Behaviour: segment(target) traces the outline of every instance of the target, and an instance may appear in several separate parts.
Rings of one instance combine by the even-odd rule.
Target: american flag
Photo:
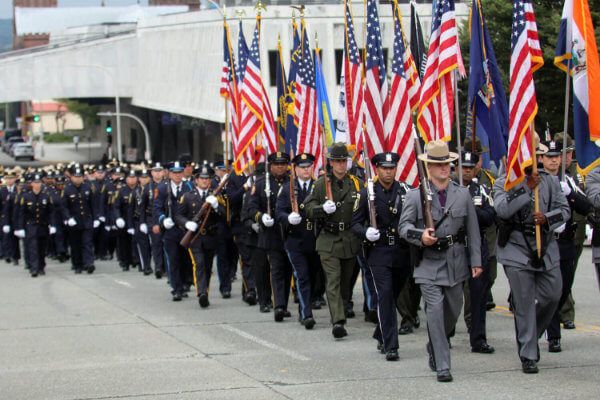
[[[239,131],[239,95],[237,81],[234,77],[236,73],[233,53],[231,43],[230,33],[228,24],[225,21],[224,26],[224,59],[222,71],[221,86],[220,92],[221,96],[228,100],[228,106],[230,111],[231,127],[231,136],[233,152],[235,159],[238,152],[237,146]],[[240,163],[234,163],[234,167],[238,173],[242,170]]]
[[[248,153],[248,150],[252,150],[252,146],[254,142],[261,143],[263,147],[268,145],[268,153],[277,152],[277,141],[275,121],[267,94],[262,81],[260,66],[259,41],[260,23],[260,18],[258,16],[251,47],[247,57],[247,62],[243,78],[241,93],[242,105],[242,113],[240,127],[240,141],[239,146],[240,150],[253,155],[253,152]]]
[[[535,155],[532,142],[532,124],[538,110],[533,74],[534,70],[541,67],[540,62],[539,44],[533,8],[530,0],[514,1],[511,43],[510,81],[509,118],[509,133],[507,163],[507,175],[504,188],[508,190],[523,180],[525,176],[524,169],[535,161]]]
[[[392,74],[390,96],[390,108],[385,121],[386,143],[386,150],[400,154],[398,173],[399,179],[409,185],[416,187],[418,183],[418,175],[414,148],[413,127],[411,115],[411,109],[417,104],[420,82],[417,69],[405,41],[401,21],[401,15],[398,5],[394,1],[394,42],[392,64]]]
[[[344,78],[344,90],[346,114],[346,130],[348,133],[349,143],[359,149],[362,139],[362,106],[363,102],[362,77],[362,66],[360,52],[356,43],[352,13],[351,15],[350,0],[345,0],[345,34],[345,42],[343,62]]]
[[[298,128],[298,137],[296,154],[309,153],[316,156],[316,161],[320,160],[321,148],[322,143],[319,126],[319,120],[317,106],[317,97],[314,66],[305,25],[302,20],[301,36],[302,46],[302,55],[296,77],[295,94],[295,118]],[[318,170],[318,166],[315,164],[315,170]]]
[[[376,154],[384,151],[386,141],[384,127],[384,123],[389,108],[388,85],[386,78],[385,60],[383,52],[381,34],[376,0],[367,0],[367,36],[366,45],[365,72],[363,114],[366,128],[365,140],[367,148],[367,153],[370,159]]]
[[[453,71],[459,67],[461,71],[462,61],[458,44],[454,0],[437,0],[432,19],[432,28],[427,59],[424,76],[422,82],[417,120],[417,126],[425,142],[438,139],[450,140],[452,131],[453,113],[453,90],[455,78]]]

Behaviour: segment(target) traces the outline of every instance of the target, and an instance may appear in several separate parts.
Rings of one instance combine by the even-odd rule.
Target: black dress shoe
[[[447,369],[436,372],[438,373],[437,374],[437,381],[440,382],[452,382],[453,380],[453,378],[449,370]]]
[[[271,309],[268,305],[261,305],[260,308],[260,312],[263,313],[268,313],[272,310]]]
[[[223,292],[222,293],[222,298],[227,299],[231,298],[231,293],[229,291],[225,291]]]
[[[426,348],[428,355],[428,363],[431,370],[435,372],[436,370],[436,364],[432,349],[431,343],[429,341],[426,346]]]
[[[355,313],[353,309],[351,308],[347,308],[345,311],[345,315],[347,319],[353,318],[355,317]]]
[[[36,278],[38,275],[38,273],[36,272],[32,272],[31,275],[32,278]]]
[[[306,317],[302,322],[306,330],[312,330],[316,323],[313,317]]]
[[[173,294],[172,300],[176,302],[178,302],[182,300],[182,295],[180,293],[177,293]]]
[[[161,279],[163,275],[162,271],[155,271],[155,275],[156,279]]]
[[[402,324],[399,329],[399,335],[405,335],[413,333],[413,329],[412,325],[408,324]]]
[[[291,314],[290,311],[286,310],[284,312],[284,318],[291,318]]]
[[[471,348],[471,351],[474,353],[491,354],[495,351],[494,347],[491,346],[487,343],[485,342]]]
[[[344,337],[347,336],[347,332],[343,324],[334,324],[332,330],[332,334],[334,338],[339,339]]]
[[[252,291],[251,291],[247,293],[246,292],[245,301],[246,301],[248,305],[253,306],[257,304],[256,293]]]
[[[320,310],[322,308],[321,305],[320,301],[316,300],[311,303],[311,308],[314,310]]]
[[[91,265],[85,268],[88,274],[92,274],[95,270],[95,266],[93,265]]]
[[[522,359],[522,370],[524,373],[531,374],[538,373],[539,371],[537,366],[537,362],[535,360],[525,359],[526,358]]]
[[[386,356],[385,357],[387,361],[398,361],[399,359],[399,355],[397,350],[390,350],[386,352]]]
[[[552,353],[557,353],[562,351],[561,344],[561,340],[559,339],[549,339],[548,342],[548,351]]]
[[[571,320],[567,320],[563,322],[563,328],[566,329],[575,329],[576,327],[573,321]]]
[[[210,303],[209,304],[208,295],[206,294],[200,294],[199,299],[199,304],[201,308],[205,308],[208,307]]]
[[[496,304],[492,301],[488,301],[486,304],[486,311],[488,311],[493,310],[496,306]]]
[[[275,322],[282,322],[284,318],[285,314],[285,310],[281,308],[276,308],[274,314],[274,318]]]
[[[146,268],[145,270],[144,268],[143,274],[146,276],[150,275],[153,272],[151,268]]]

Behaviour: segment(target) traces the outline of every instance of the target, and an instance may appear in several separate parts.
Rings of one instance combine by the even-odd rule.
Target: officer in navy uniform
[[[212,194],[211,182],[214,172],[208,165],[204,165],[195,171],[195,188],[183,194],[180,198],[174,219],[178,226],[182,229],[196,233],[200,230],[199,234],[191,245],[188,251],[192,264],[194,281],[199,304],[202,309],[210,305],[208,294],[212,272],[213,259],[220,239],[218,225],[224,214],[224,209],[219,203],[219,199]],[[193,220],[198,214],[205,203],[208,203],[206,222],[203,226],[204,216],[197,222]]]
[[[7,171],[4,177],[5,184],[6,185],[0,188],[0,196],[2,199],[2,206],[0,220],[3,227],[2,229],[4,234],[2,243],[3,253],[7,263],[11,262],[15,265],[18,265],[18,261],[20,257],[19,239],[13,234],[13,228],[15,203],[18,193],[16,182],[18,178],[14,170]]]
[[[477,215],[481,240],[481,257],[483,269],[481,275],[477,278],[470,277],[465,288],[465,311],[467,307],[469,301],[470,318],[469,333],[472,353],[492,354],[496,350],[487,343],[486,326],[486,306],[490,284],[489,251],[486,236],[489,227],[495,224],[496,212],[490,203],[491,198],[484,186],[475,180],[475,170],[479,160],[479,154],[464,150],[461,154],[462,176],[463,184],[470,192]]]
[[[69,259],[68,250],[68,244],[65,226],[60,222],[62,218],[62,210],[64,206],[62,196],[61,198],[61,193],[64,187],[64,177],[63,173],[59,171],[55,171],[51,177],[51,181],[44,188],[49,194],[53,202],[56,216],[56,221],[58,221],[55,226],[56,230],[55,234],[51,235],[51,239],[54,243],[54,250],[58,261],[62,263]]]
[[[126,173],[125,184],[119,188],[116,194],[113,207],[114,219],[117,229],[117,237],[118,255],[119,263],[123,271],[127,271],[136,264],[138,263],[138,259],[134,259],[134,250],[133,238],[135,232],[133,216],[134,208],[133,198],[134,191],[137,186],[137,178],[136,171],[132,169]]]
[[[152,254],[152,258],[154,262],[155,279],[161,279],[165,272],[164,251],[161,227],[157,224],[155,225],[155,218],[154,214],[155,210],[154,205],[154,200],[158,193],[158,186],[163,181],[164,169],[160,162],[156,162],[152,165],[151,172],[151,176],[152,178],[145,189],[145,198],[144,202],[145,214],[145,223],[147,227],[151,244]]]
[[[32,277],[37,277],[38,275],[45,275],[45,260],[47,245],[47,241],[50,233],[56,233],[56,223],[54,209],[52,199],[48,192],[42,190],[42,174],[38,173],[29,176],[28,180],[31,185],[31,190],[24,191],[20,197],[20,206],[18,209],[15,224],[15,229],[14,233],[18,238],[26,240],[25,252],[24,256]]]
[[[505,178],[500,178],[495,182],[493,198],[496,211],[501,223],[498,235],[498,246],[497,250],[498,262],[503,265],[510,285],[518,351],[524,373],[538,373],[539,352],[538,339],[548,326],[556,310],[561,294],[562,285],[559,248],[554,234],[570,217],[570,210],[568,202],[557,179],[543,170],[535,174],[529,166],[525,171],[526,179],[508,190],[505,189]],[[541,235],[541,258],[536,248],[536,225],[540,227]],[[534,211],[534,191],[538,188],[539,211]],[[537,149],[537,154],[542,155],[549,150],[542,143]]]
[[[420,191],[416,189],[408,192],[403,208],[399,226],[401,237],[422,249],[422,257],[414,269],[415,282],[420,285],[421,291],[425,304],[429,341],[426,347],[429,357],[429,367],[437,373],[438,382],[448,382],[452,381],[448,336],[454,329],[462,308],[463,292],[463,284],[471,276],[476,279],[482,272],[480,233],[475,209],[469,191],[450,180],[450,163],[458,158],[458,154],[449,152],[447,143],[441,140],[433,140],[426,145],[425,152],[418,158],[426,163],[430,179],[431,197],[431,213],[435,228],[425,227]]]
[[[63,208],[63,220],[68,228],[68,235],[71,252],[71,261],[76,274],[78,274],[85,270],[90,274],[95,270],[93,248],[93,222],[95,219],[95,211],[93,205],[93,194],[92,189],[88,182],[84,181],[83,170],[80,166],[76,165],[69,170],[70,180],[65,186],[62,192]]]
[[[271,284],[275,306],[274,318],[276,322],[282,322],[285,317],[291,317],[288,308],[289,295],[291,287],[292,269],[290,261],[285,252],[282,235],[281,226],[274,221],[277,195],[282,187],[289,184],[289,178],[287,170],[289,161],[289,154],[282,152],[274,152],[268,156],[270,173],[257,180],[249,199],[248,210],[254,221],[260,225],[260,229],[258,233],[258,247],[266,250],[271,270]],[[269,187],[267,189],[267,178]]]
[[[228,203],[225,203],[225,218],[218,220],[219,237],[217,253],[217,270],[219,278],[219,290],[223,298],[227,299],[231,297],[231,287],[232,281],[235,277],[236,273],[239,254],[236,246],[234,242],[233,234],[230,223],[231,216]],[[221,179],[227,172],[223,161],[218,161],[215,165],[216,173],[212,179],[212,187],[215,188],[219,185]]]
[[[352,230],[363,242],[366,263],[373,277],[377,298],[378,322],[373,336],[378,342],[378,348],[385,356],[387,361],[395,361],[399,360],[398,349],[398,321],[396,309],[396,301],[410,272],[410,254],[409,245],[405,240],[400,238],[397,229],[407,189],[395,179],[399,157],[397,153],[378,153],[373,157],[372,162],[377,168],[377,179],[375,183],[369,182],[368,187],[361,189],[355,205],[352,221]],[[371,192],[374,196],[373,200],[375,209],[377,227],[370,226],[369,199]]]
[[[282,227],[285,239],[285,250],[293,268],[299,303],[299,320],[307,330],[313,329],[315,322],[312,311],[313,290],[318,274],[322,267],[319,256],[316,250],[316,233],[317,227],[314,221],[307,218],[303,203],[306,198],[312,190],[314,182],[312,178],[315,157],[310,154],[303,153],[296,155],[292,161],[292,168],[295,168],[296,179],[293,183],[282,186],[276,202],[276,220]],[[292,210],[290,193],[292,186],[295,193],[298,206],[297,212]]]
[[[543,142],[549,150],[542,157],[542,163],[546,172],[551,175],[557,177],[560,181],[561,188],[568,201],[571,213],[571,217],[565,222],[564,230],[556,234],[560,258],[560,267],[562,282],[562,290],[557,309],[548,326],[547,330],[548,348],[549,352],[562,352],[561,340],[560,311],[570,295],[575,273],[575,261],[577,256],[575,238],[575,233],[577,229],[577,224],[574,220],[575,211],[578,215],[586,216],[593,210],[593,206],[570,175],[561,176],[562,152],[562,142],[554,141]]]
[[[149,238],[149,233],[147,221],[148,205],[148,189],[151,178],[148,170],[144,167],[137,172],[138,178],[138,184],[135,188],[133,194],[133,214],[132,223],[134,230],[134,254],[137,254],[140,266],[142,271],[146,276],[152,274],[151,259],[151,248]]]
[[[103,206],[103,189],[105,184],[106,174],[106,169],[104,165],[100,164],[93,167],[92,172],[94,179],[89,181],[94,190],[94,207],[97,211],[98,219],[94,221],[94,233],[93,235],[95,259],[106,259],[107,248],[106,243],[101,243],[106,240],[106,232],[105,227],[106,219],[100,211]]]
[[[187,182],[183,182],[183,172],[184,168],[180,162],[176,161],[171,164],[169,168],[169,178],[158,185],[154,203],[154,225],[159,225],[163,230],[163,242],[165,253],[165,261],[172,290],[173,301],[181,301],[183,296],[188,295],[185,291],[182,270],[187,256],[185,250],[180,244],[181,239],[183,238],[184,232],[174,221],[176,210],[179,200],[183,194],[191,190]]]

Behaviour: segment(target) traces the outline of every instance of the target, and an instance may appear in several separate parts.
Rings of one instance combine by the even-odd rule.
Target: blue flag
[[[482,10],[480,0],[473,0],[471,16],[470,69],[468,97],[467,136],[475,136],[479,138],[482,146],[490,148],[489,159],[498,162],[507,154],[506,144],[508,140],[509,118],[506,94],[505,94],[500,73]]]
[[[322,66],[319,53],[320,48],[315,48],[315,73],[317,97],[318,112],[320,125],[325,132],[326,144],[327,147],[331,146],[335,139],[335,133],[334,122],[331,114],[331,110],[329,102],[325,80],[323,74]]]
[[[287,109],[285,129],[285,149],[288,154],[291,154],[291,150],[297,148],[298,125],[295,119],[295,88],[298,66],[302,56],[302,48],[296,22],[293,22],[293,28],[294,32],[293,43],[290,66],[288,71],[287,92],[286,99]]]
[[[283,62],[281,45],[278,43],[278,53],[276,67],[276,76],[277,98],[277,123],[278,143],[286,143],[286,134],[287,112],[288,109],[287,104],[287,88],[285,72]]]

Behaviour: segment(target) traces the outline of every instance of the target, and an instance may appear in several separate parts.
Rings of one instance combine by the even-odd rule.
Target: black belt
[[[536,229],[534,224],[514,224],[514,229],[521,232],[526,236],[535,237],[536,233],[535,234]]]
[[[335,234],[344,231],[349,227],[343,222],[325,222],[323,226],[323,229],[327,232]]]
[[[438,251],[442,251],[446,250],[456,243],[460,243],[465,244],[466,242],[466,236],[464,231],[460,231],[454,235],[449,235],[442,237],[438,238],[435,244],[432,245],[431,248]]]

